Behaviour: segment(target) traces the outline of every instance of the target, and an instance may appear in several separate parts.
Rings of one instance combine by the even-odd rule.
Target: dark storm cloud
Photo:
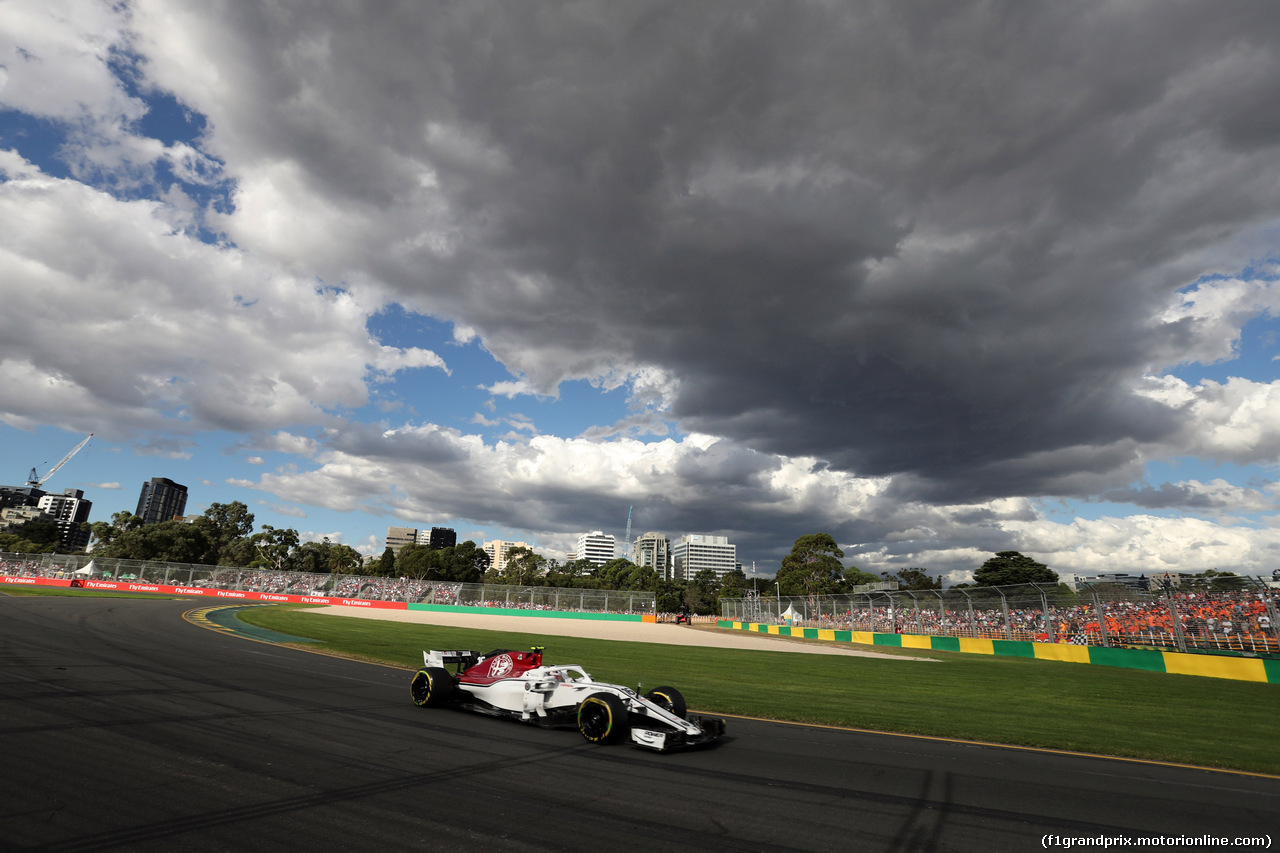
[[[1190,330],[1156,321],[1177,291],[1207,271],[1191,262],[1273,223],[1280,205],[1279,8],[1275,3],[1042,5],[983,2],[924,7],[906,4],[796,4],[350,5],[341,13],[295,3],[243,8],[237,51],[253,115],[274,117],[260,128],[238,123],[236,113],[212,117],[214,152],[221,132],[264,157],[296,159],[312,189],[390,232],[378,245],[351,245],[343,263],[387,282],[406,304],[477,330],[490,351],[539,389],[621,368],[657,365],[680,382],[672,410],[683,428],[731,438],[762,452],[819,458],[862,475],[899,475],[902,497],[958,502],[1010,495],[1086,495],[1133,478],[1139,445],[1175,435],[1183,415],[1132,391],[1142,374],[1178,362]],[[717,460],[719,476],[733,480],[736,460]]]
[[[408,430],[388,430],[383,426],[344,421],[342,428],[334,431],[328,436],[326,445],[334,450],[355,456],[392,463],[403,462],[443,467],[466,461],[466,455],[456,446],[456,432],[440,429]]]
[[[1255,490],[1228,487],[1215,490],[1198,483],[1163,483],[1158,486],[1109,490],[1101,495],[1102,500],[1131,504],[1148,509],[1172,509],[1196,512],[1236,512],[1251,504],[1250,509],[1273,509],[1276,503]]]

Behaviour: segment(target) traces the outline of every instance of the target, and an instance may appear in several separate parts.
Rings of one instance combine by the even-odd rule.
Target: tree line
[[[904,590],[942,590],[943,580],[918,567],[874,574],[843,563],[844,553],[830,534],[820,532],[800,536],[782,562],[774,579],[748,578],[738,568],[724,575],[702,570],[689,580],[664,578],[657,570],[620,557],[598,566],[585,558],[561,563],[522,546],[512,550],[502,568],[491,566],[488,554],[472,540],[439,550],[423,545],[405,545],[397,555],[389,546],[380,557],[366,562],[354,548],[327,540],[302,543],[296,530],[265,525],[255,533],[254,516],[243,502],[215,503],[192,521],[170,521],[146,525],[129,511],[114,513],[111,522],[90,523],[93,555],[101,557],[318,573],[336,573],[461,582],[653,592],[660,612],[673,612],[684,608],[703,615],[718,614],[720,598],[742,598],[748,590],[794,597],[843,594],[870,583],[893,580]],[[957,584],[952,588],[974,590],[1020,584],[1059,584],[1059,575],[1045,565],[1016,551],[999,551],[975,570],[972,583]],[[0,552],[45,553],[56,551],[60,531],[55,524],[28,522],[0,533]],[[1211,570],[1184,577],[1182,585],[1226,590],[1242,588],[1244,580],[1234,573]]]
[[[91,523],[93,556],[99,557],[320,573],[360,573],[364,562],[362,555],[350,546],[328,540],[302,543],[297,530],[266,525],[254,533],[254,516],[243,502],[235,501],[228,504],[214,503],[203,514],[188,522],[174,520],[145,525],[140,518],[126,511],[113,514],[111,522]]]
[[[455,547],[434,550],[422,545],[406,545],[396,554],[389,548],[371,565],[375,574],[421,579],[525,586],[653,592],[659,612],[674,612],[686,607],[692,612],[709,615],[719,613],[719,597],[741,596],[749,586],[744,573],[736,569],[720,578],[711,570],[699,572],[691,581],[666,579],[652,567],[637,565],[625,558],[616,558],[599,565],[585,559],[561,562],[523,546],[512,548],[501,568],[491,564],[487,553],[468,541]]]

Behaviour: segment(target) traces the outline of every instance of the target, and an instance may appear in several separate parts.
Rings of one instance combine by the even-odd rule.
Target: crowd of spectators
[[[1168,648],[1190,648],[1252,652],[1280,652],[1275,620],[1280,598],[1280,590],[1266,587],[1239,591],[1191,591],[1166,595],[1090,600],[1066,606],[1029,606],[1023,601],[1006,605],[971,606],[964,609],[930,608],[910,599],[832,612],[817,606],[813,618],[796,618],[793,623],[799,626],[875,632],[1102,645],[1145,646]]]
[[[646,613],[643,604],[652,604],[652,596],[637,593],[571,590],[538,587],[507,590],[495,586],[394,577],[319,574],[263,569],[197,567],[110,560],[94,566],[93,575],[104,580],[299,596],[536,610],[626,613]],[[0,574],[31,577],[72,578],[83,568],[74,557],[55,561],[44,559],[0,559]]]

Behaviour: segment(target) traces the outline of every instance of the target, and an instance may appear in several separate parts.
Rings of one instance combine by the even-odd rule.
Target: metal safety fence
[[[655,612],[654,592],[466,583],[404,577],[380,577],[346,574],[327,574],[88,557],[83,555],[17,554],[0,552],[0,574],[73,580],[92,577],[134,583],[360,600],[557,611],[651,614]]]
[[[1178,583],[1149,591],[1114,583],[1040,584],[936,590],[877,590],[835,595],[791,596],[748,595],[742,598],[721,599],[721,618],[731,621],[872,632],[1154,648],[1260,654],[1280,654],[1279,583],[1262,577],[1222,576],[1209,579],[1180,578]]]

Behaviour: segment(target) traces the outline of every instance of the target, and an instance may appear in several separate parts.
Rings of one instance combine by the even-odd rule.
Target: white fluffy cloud
[[[188,435],[208,429],[251,430],[277,428],[288,424],[324,422],[331,410],[360,407],[368,401],[370,378],[409,368],[446,366],[436,354],[419,348],[395,349],[377,344],[363,328],[372,310],[349,293],[319,289],[311,282],[265,266],[241,252],[200,242],[179,228],[168,205],[152,200],[125,201],[71,180],[46,177],[10,152],[0,162],[7,178],[0,185],[0,264],[5,270],[5,311],[0,317],[0,364],[7,379],[0,395],[0,419],[17,427],[51,420],[116,435],[165,429]]]
[[[1167,457],[1186,455],[1246,464],[1280,462],[1280,381],[1260,382],[1234,377],[1223,383],[1208,380],[1195,385],[1173,376],[1149,377],[1142,392],[1184,413],[1181,429],[1152,452],[1153,456]]]

